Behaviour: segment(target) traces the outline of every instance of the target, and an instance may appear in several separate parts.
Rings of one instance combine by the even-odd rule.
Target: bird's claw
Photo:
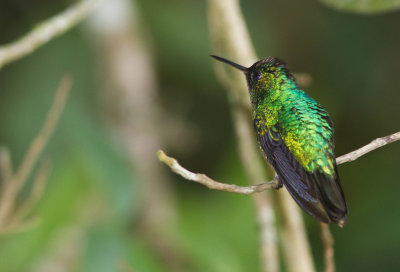
[[[273,182],[277,183],[276,184],[276,185],[275,189],[279,189],[283,187],[283,184],[281,180],[277,174],[276,172],[272,181]]]

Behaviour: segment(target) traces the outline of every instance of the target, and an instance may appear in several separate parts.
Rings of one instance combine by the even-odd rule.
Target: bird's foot
[[[283,184],[281,180],[277,174],[276,172],[273,179],[274,180],[270,181],[276,183],[276,186],[274,188],[274,189],[278,189],[277,190],[283,187]]]
[[[267,188],[271,189],[275,189],[277,190],[281,188],[282,188],[283,184],[277,174],[275,172],[275,175],[273,179],[267,182],[263,182],[259,184],[262,185],[266,185],[270,186]]]

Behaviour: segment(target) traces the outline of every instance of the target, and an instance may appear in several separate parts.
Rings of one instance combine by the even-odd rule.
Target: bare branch
[[[50,161],[47,159],[42,162],[42,163],[34,179],[32,187],[30,193],[21,205],[13,214],[13,220],[16,221],[24,222],[26,217],[28,213],[31,209],[40,199],[43,194],[47,178],[50,168]]]
[[[55,37],[62,34],[77,24],[87,16],[94,8],[98,4],[99,0],[83,0],[59,14],[41,23],[31,31],[16,41],[0,47],[0,69],[5,65],[21,58],[29,54]]]
[[[46,117],[44,124],[36,137],[32,142],[19,168],[13,176],[9,180],[1,193],[0,200],[0,229],[4,228],[9,222],[8,217],[14,208],[16,198],[19,192],[26,182],[34,167],[41,153],[48,142],[53,132],[65,105],[68,94],[72,84],[72,79],[68,76],[64,76],[56,92],[53,103]]]
[[[177,160],[168,156],[161,150],[157,151],[157,155],[160,161],[164,163],[170,167],[172,171],[180,175],[184,178],[201,184],[211,189],[247,195],[252,194],[257,192],[261,192],[268,189],[275,189],[279,188],[278,181],[275,179],[269,182],[251,186],[238,186],[238,185],[222,183],[214,180],[203,174],[194,173],[184,168],[179,164]]]
[[[236,193],[247,195],[270,189],[279,189],[279,184],[276,177],[271,181],[251,186],[240,186],[232,184],[221,183],[210,178],[204,174],[194,173],[181,166],[176,159],[168,156],[160,149],[157,153],[159,160],[169,166],[172,171],[180,175],[184,178],[204,185],[211,189]],[[338,165],[344,163],[353,161],[366,154],[378,148],[396,141],[400,139],[400,132],[398,132],[388,136],[375,139],[369,144],[347,154],[341,156],[336,159]]]
[[[22,183],[26,180],[31,171],[40,155],[47,143],[53,132],[66,103],[66,99],[72,84],[72,80],[70,76],[64,76],[61,81],[55,96],[54,101],[47,115],[44,123],[39,133],[36,137],[32,142],[25,157],[22,162],[21,165],[16,173],[13,181],[15,185],[17,190],[23,185]]]
[[[331,233],[329,229],[329,225],[324,223],[320,223],[321,233],[321,238],[323,245],[324,254],[325,266],[325,272],[333,272],[335,271],[334,252],[334,241]]]
[[[376,149],[396,141],[400,140],[400,132],[398,132],[387,136],[375,139],[370,143],[358,149],[347,154],[341,156],[336,159],[336,161],[338,165],[344,163],[353,161],[366,154]]]

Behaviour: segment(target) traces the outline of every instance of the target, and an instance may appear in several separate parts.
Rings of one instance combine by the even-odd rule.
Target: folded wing
[[[304,169],[292,154],[282,139],[281,135],[275,129],[271,129],[266,133],[258,138],[259,146],[265,154],[277,173],[282,182],[296,202],[309,214],[318,220],[327,223],[333,221],[342,226],[345,222],[345,218],[347,213],[347,209],[344,198],[338,175],[335,167],[336,172],[334,176],[329,176],[318,171],[309,172]]]

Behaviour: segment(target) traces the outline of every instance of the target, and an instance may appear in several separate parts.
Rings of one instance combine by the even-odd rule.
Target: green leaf
[[[341,11],[351,12],[363,14],[373,14],[387,12],[396,10],[400,9],[400,0],[318,0],[328,6]]]

